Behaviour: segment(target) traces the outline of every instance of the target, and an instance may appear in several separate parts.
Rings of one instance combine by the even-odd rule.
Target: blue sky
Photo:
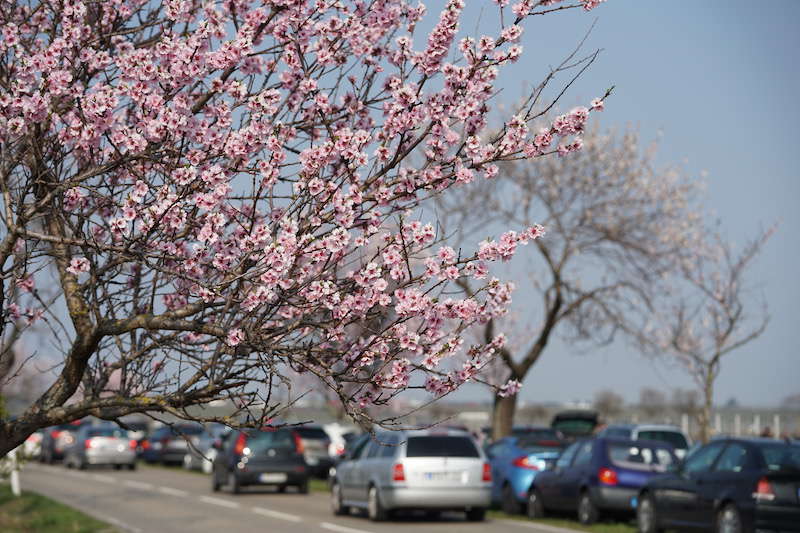
[[[505,101],[519,95],[525,82],[534,83],[574,45],[597,17],[597,24],[587,42],[587,48],[604,48],[600,58],[566,95],[561,107],[586,102],[613,84],[616,88],[599,120],[604,127],[632,125],[639,127],[643,142],[661,137],[658,160],[665,165],[679,162],[693,175],[707,174],[707,206],[712,215],[720,218],[729,240],[740,244],[763,228],[779,222],[779,228],[750,272],[750,280],[762,288],[772,319],[764,336],[729,356],[717,381],[716,402],[723,402],[733,397],[749,405],[775,405],[789,394],[800,393],[800,338],[796,333],[800,325],[797,308],[800,301],[800,240],[795,232],[800,225],[800,148],[797,143],[798,103],[800,96],[800,1],[776,0],[767,3],[737,0],[655,2],[642,0],[610,0],[589,14],[577,10],[537,18],[525,27],[523,60],[502,75]],[[585,355],[559,342],[552,344],[527,378],[522,398],[533,401],[566,401],[592,398],[596,390],[610,387],[635,401],[642,386],[691,388],[691,379],[671,365],[647,360],[621,343]],[[467,31],[475,23],[466,16],[461,30]],[[494,18],[484,13],[484,22]]]

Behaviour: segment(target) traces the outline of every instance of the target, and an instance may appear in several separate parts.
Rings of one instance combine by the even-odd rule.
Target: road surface
[[[359,515],[336,517],[330,512],[328,495],[324,493],[299,494],[291,493],[280,494],[269,490],[245,489],[244,494],[212,493],[208,476],[176,470],[143,466],[134,472],[99,469],[84,471],[70,470],[63,467],[28,463],[21,475],[23,488],[35,491],[71,506],[112,524],[122,531],[133,533],[234,533],[252,531],[275,533],[483,533],[487,531],[507,533],[573,533],[569,530],[521,520],[488,519],[481,523],[466,522],[462,513],[444,513],[440,519],[429,519],[422,515],[408,515],[386,523],[374,523]]]

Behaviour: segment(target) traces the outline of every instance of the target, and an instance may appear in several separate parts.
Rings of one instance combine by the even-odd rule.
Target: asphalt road
[[[324,493],[299,494],[291,493],[280,494],[269,490],[245,489],[244,494],[212,493],[208,476],[193,473],[144,466],[133,472],[102,469],[83,471],[69,470],[63,467],[28,463],[20,476],[23,488],[35,491],[62,502],[112,524],[120,530],[135,533],[230,533],[252,531],[262,531],[270,533],[332,532],[339,533],[390,533],[498,532],[519,533],[572,533],[571,530],[536,524],[525,520],[491,520],[480,523],[466,522],[462,513],[446,513],[434,521],[421,515],[408,515],[387,523],[374,523],[361,516],[336,517],[330,512],[328,495]]]

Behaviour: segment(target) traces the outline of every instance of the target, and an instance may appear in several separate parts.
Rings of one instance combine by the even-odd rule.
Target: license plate
[[[449,480],[454,480],[459,479],[460,473],[456,472],[425,472],[422,477],[426,480],[436,481]]]
[[[307,463],[312,466],[316,466],[319,462],[319,459],[315,457],[311,457],[307,458]]]
[[[259,480],[263,483],[281,483],[287,481],[287,475],[284,473],[264,473],[259,476]]]

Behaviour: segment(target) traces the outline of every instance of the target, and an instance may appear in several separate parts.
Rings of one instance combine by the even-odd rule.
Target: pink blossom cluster
[[[487,121],[501,68],[519,57],[526,18],[540,2],[521,1],[512,5],[516,20],[496,34],[457,41],[464,0],[448,0],[422,50],[414,50],[414,33],[426,7],[403,0],[313,2],[304,0],[232,1],[219,3],[68,0],[57,10],[35,0],[40,10],[19,3],[0,14],[1,48],[12,84],[0,94],[0,141],[11,150],[22,149],[35,132],[60,160],[53,166],[52,196],[60,201],[72,235],[62,265],[86,294],[126,292],[126,298],[109,300],[100,315],[120,317],[144,312],[186,316],[192,328],[179,338],[201,353],[223,344],[230,353],[265,350],[300,358],[309,369],[366,385],[355,401],[363,406],[407,386],[414,371],[427,375],[426,388],[439,396],[473,377],[497,349],[496,342],[467,346],[460,335],[466,327],[503,315],[514,287],[490,276],[491,262],[510,260],[519,246],[544,235],[541,226],[506,233],[471,250],[455,250],[441,242],[435,221],[419,204],[428,196],[498,175],[500,160],[542,156],[560,138],[565,152],[576,150],[590,111],[601,111],[602,99],[561,116],[530,141],[528,116],[513,116],[497,137]],[[455,299],[447,288],[464,278],[479,286],[474,296]],[[21,276],[13,285],[20,293],[34,292],[33,276]],[[15,303],[14,316],[34,319],[40,315]]]

